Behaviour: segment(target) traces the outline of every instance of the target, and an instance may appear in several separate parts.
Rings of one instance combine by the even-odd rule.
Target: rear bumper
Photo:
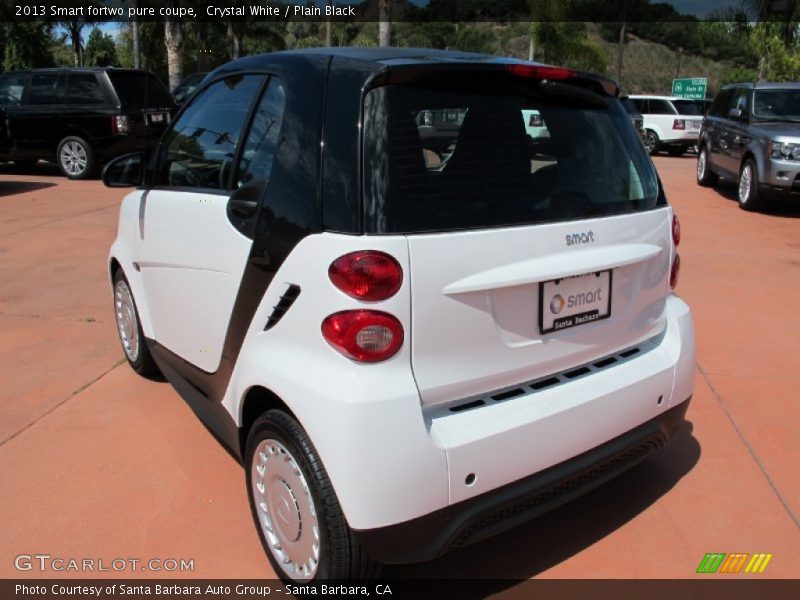
[[[415,519],[394,525],[368,530],[355,531],[357,538],[369,555],[377,560],[388,563],[406,563],[430,560],[447,552],[481,540],[511,528],[553,509],[597,487],[640,462],[665,445],[682,426],[690,398],[641,425],[587,452],[523,479]]]

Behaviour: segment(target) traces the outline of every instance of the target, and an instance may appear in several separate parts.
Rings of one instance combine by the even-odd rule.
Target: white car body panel
[[[424,405],[431,406],[449,402],[560,371],[634,345],[663,331],[665,324],[664,304],[668,288],[671,240],[670,235],[671,208],[635,214],[533,226],[409,237],[413,297],[412,348],[413,369]],[[543,335],[538,328],[539,282],[580,273],[589,273],[614,268],[610,318]],[[594,242],[568,247],[564,238],[579,232],[591,232]]]
[[[218,367],[231,313],[252,242],[233,227],[226,214],[228,195],[208,193],[152,189],[141,200],[144,204],[136,231],[136,257],[149,302],[160,308],[151,315],[154,339],[167,349],[207,372],[214,372]]]

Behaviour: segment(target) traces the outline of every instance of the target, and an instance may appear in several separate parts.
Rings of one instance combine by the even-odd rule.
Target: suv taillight
[[[670,273],[670,285],[673,290],[676,288],[678,280],[680,268],[680,258],[676,251],[673,261]]]
[[[677,249],[681,239],[681,232],[680,223],[677,215],[673,214],[671,233],[672,233],[672,238],[675,248],[675,253],[670,273],[670,285],[673,290],[675,289],[678,281],[680,266],[680,258]]]
[[[679,245],[681,237],[681,230],[680,223],[678,217],[674,213],[672,221],[672,238],[674,243],[676,247]]]
[[[321,329],[324,339],[340,353],[356,361],[371,363],[383,361],[397,353],[403,343],[404,333],[402,325],[396,317],[387,313],[369,310],[347,310],[330,315],[323,321]]]
[[[686,128],[685,124],[685,120],[681,119],[675,119],[673,125],[673,130],[685,130]]]
[[[340,257],[331,264],[328,270],[330,280],[337,288],[352,298],[363,301],[381,301],[392,297],[401,288],[403,277],[402,268],[395,258],[385,253],[371,250],[353,252]]]
[[[111,117],[111,127],[113,133],[127,134],[130,130],[130,121],[128,116],[120,115],[116,115]]]

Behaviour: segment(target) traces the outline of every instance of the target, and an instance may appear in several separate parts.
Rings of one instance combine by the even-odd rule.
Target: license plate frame
[[[167,122],[166,113],[149,113],[147,117],[148,124],[153,125],[161,125]]]
[[[539,299],[538,322],[540,334],[545,334],[557,331],[562,331],[586,324],[609,318],[612,312],[613,269],[605,270],[540,282],[539,287]],[[585,300],[590,293],[592,297],[591,309],[587,311],[579,310],[587,305]],[[589,278],[596,278],[600,280],[596,289]],[[569,303],[574,296],[576,302],[581,302],[570,308]],[[601,294],[596,298],[598,290]],[[555,296],[560,296],[560,302]],[[545,311],[550,312],[549,317]],[[583,298],[577,298],[582,294]]]

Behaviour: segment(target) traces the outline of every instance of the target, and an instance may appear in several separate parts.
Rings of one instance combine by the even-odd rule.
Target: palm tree
[[[183,25],[181,21],[172,20],[168,20],[164,22],[165,28],[165,45],[167,54],[168,79],[170,91],[174,90],[180,83],[183,79],[182,70],[182,53],[184,40],[183,37]]]
[[[138,69],[141,68],[140,34],[138,17],[134,17],[132,24],[133,57],[134,61],[134,68]],[[138,0],[132,0],[132,5],[135,10],[137,8]]]
[[[391,0],[379,0],[379,46],[386,47],[391,45]]]

